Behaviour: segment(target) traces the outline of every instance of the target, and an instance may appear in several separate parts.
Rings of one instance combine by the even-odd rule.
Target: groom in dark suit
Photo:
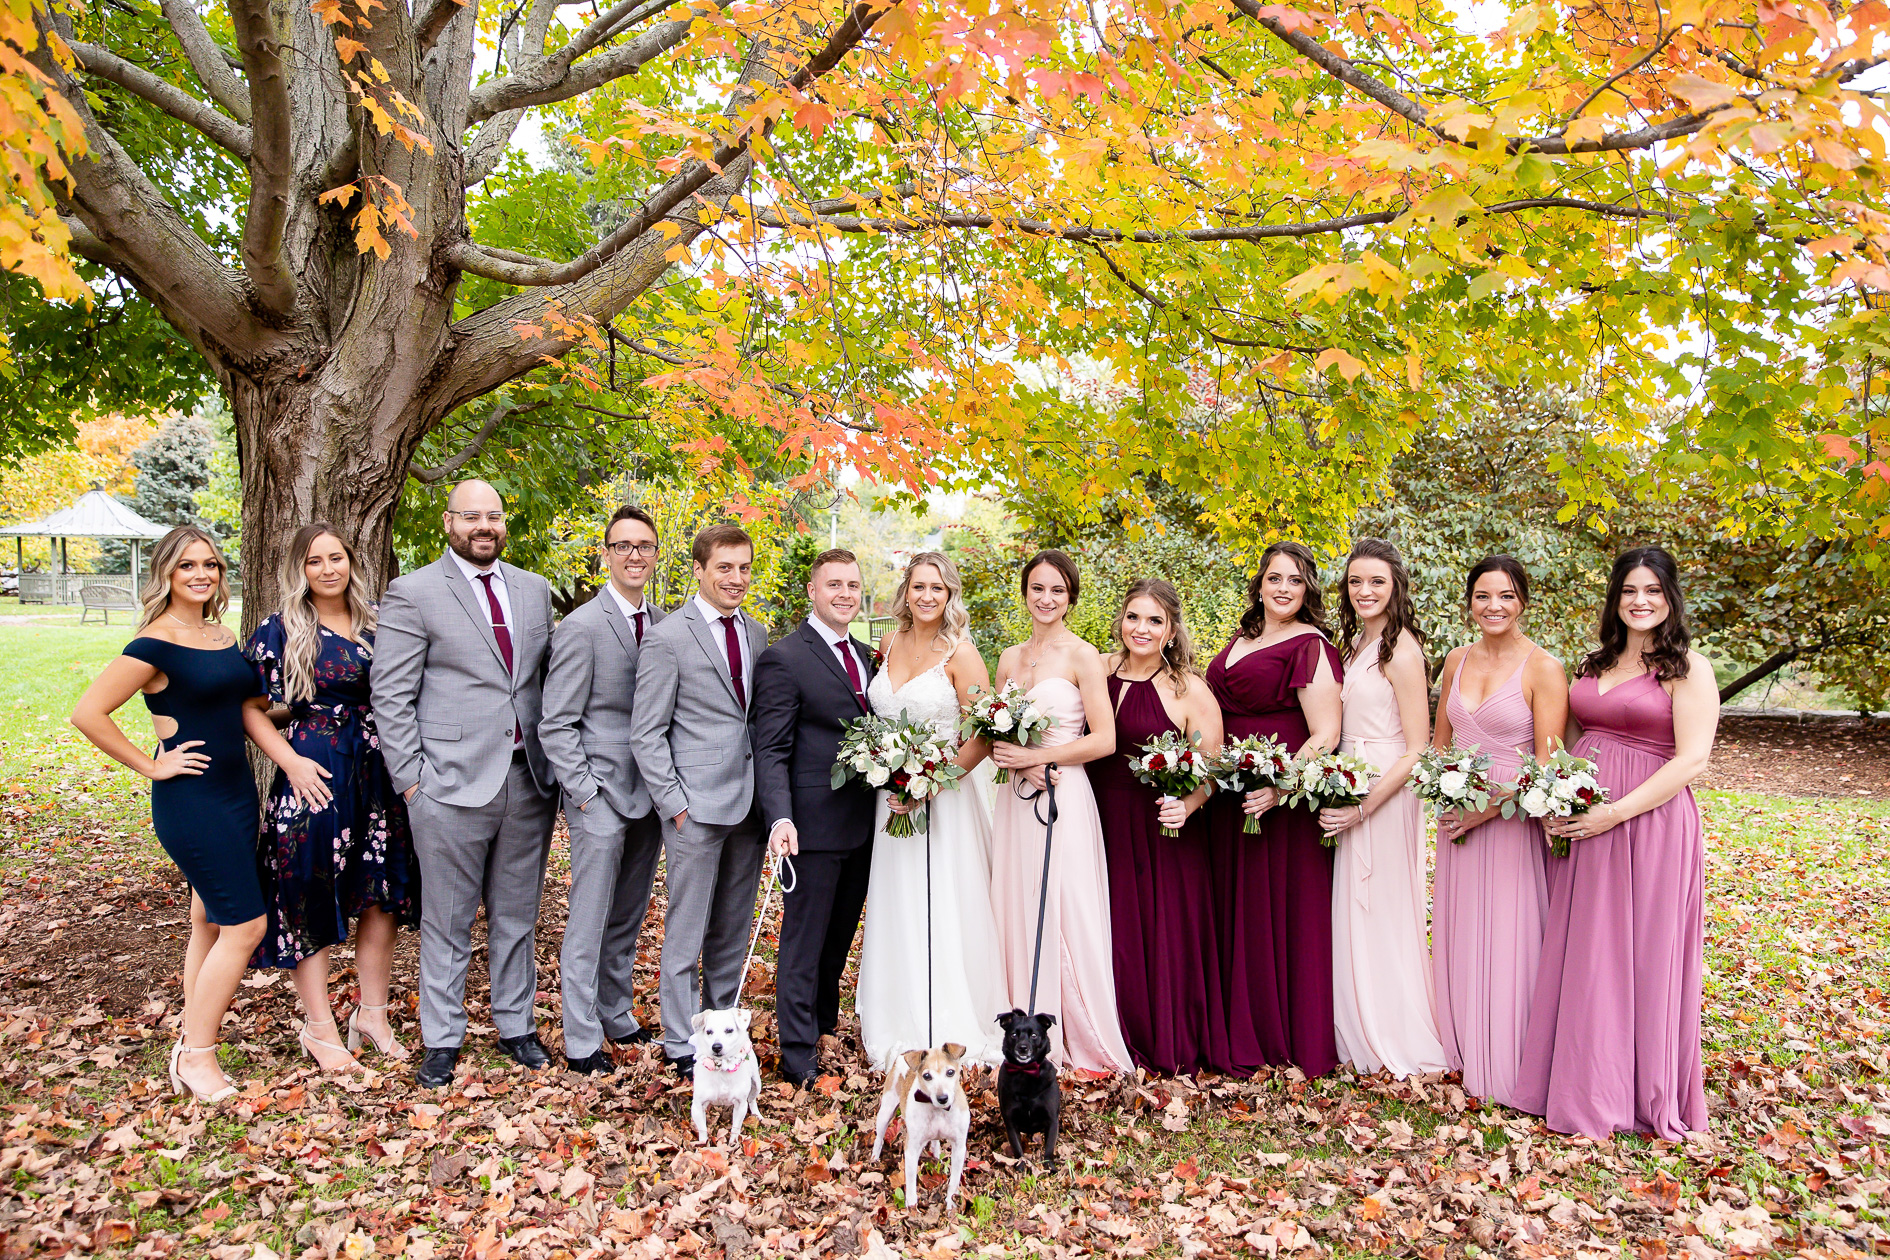
[[[830,777],[845,724],[869,711],[866,692],[873,675],[872,651],[847,631],[862,602],[862,574],[853,553],[832,549],[815,557],[809,580],[810,618],[762,654],[755,668],[756,785],[773,851],[795,856],[797,883],[785,897],[776,968],[776,1012],[780,1041],[782,1078],[804,1088],[818,1078],[817,1041],[838,1026],[840,983],[860,920],[867,891],[875,826],[876,793],[857,779],[834,791]]]

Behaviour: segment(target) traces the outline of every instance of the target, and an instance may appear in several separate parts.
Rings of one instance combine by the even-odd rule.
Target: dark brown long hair
[[[1284,555],[1292,559],[1299,570],[1304,582],[1304,599],[1296,620],[1312,626],[1328,639],[1332,636],[1325,617],[1323,593],[1318,577],[1315,557],[1307,547],[1295,541],[1283,540],[1270,544],[1263,553],[1247,590],[1248,605],[1241,618],[1238,635],[1244,638],[1257,638],[1265,631],[1266,617],[1262,602],[1264,578],[1275,556]]]
[[[1339,636],[1342,654],[1348,661],[1358,644],[1360,629],[1359,619],[1349,597],[1349,567],[1354,561],[1365,558],[1377,559],[1387,564],[1392,576],[1392,591],[1385,628],[1379,642],[1378,667],[1382,674],[1389,668],[1400,635],[1409,633],[1422,650],[1427,638],[1418,622],[1410,590],[1409,576],[1400,555],[1393,544],[1382,539],[1368,537],[1357,540],[1348,558],[1338,592]]]
[[[1135,581],[1126,589],[1112,628],[1112,635],[1123,654],[1124,662],[1128,659],[1129,649],[1123,634],[1124,620],[1128,606],[1134,599],[1146,597],[1157,603],[1169,619],[1172,635],[1161,651],[1162,670],[1175,685],[1177,695],[1186,695],[1190,678],[1196,671],[1194,649],[1185,624],[1181,598],[1176,588],[1164,578],[1146,578]]]
[[[1576,672],[1577,677],[1599,677],[1616,664],[1627,647],[1628,631],[1619,611],[1623,590],[1629,575],[1637,568],[1647,568],[1656,576],[1670,610],[1666,619],[1654,629],[1649,647],[1642,653],[1641,665],[1655,674],[1657,681],[1664,682],[1689,676],[1690,631],[1686,622],[1686,608],[1676,561],[1670,553],[1660,546],[1643,546],[1624,551],[1615,559],[1600,616],[1598,633],[1599,647],[1585,656]]]

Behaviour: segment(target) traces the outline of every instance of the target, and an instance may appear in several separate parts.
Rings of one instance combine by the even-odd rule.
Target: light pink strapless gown
[[[1109,889],[1100,820],[1088,777],[1081,767],[1068,767],[1056,789],[1057,810],[1044,914],[1043,955],[1035,1011],[1058,1017],[1052,1029],[1053,1058],[1059,1067],[1118,1073],[1132,1071],[1132,1060],[1119,1026],[1113,971]],[[1028,1009],[1040,891],[1043,886],[1045,827],[1017,790],[1030,791],[1021,774],[1013,774],[1010,784],[999,785],[993,814],[992,899],[1010,1001],[1015,1008]],[[1082,697],[1074,682],[1048,677],[1029,690],[1030,698],[1058,720],[1041,742],[1051,748],[1080,737],[1086,728]]]
[[[1365,1073],[1385,1068],[1397,1077],[1442,1070],[1447,1064],[1433,1009],[1433,983],[1426,941],[1426,839],[1419,802],[1407,785],[1368,819],[1338,836],[1333,885],[1334,1014],[1339,1055]],[[1378,667],[1379,641],[1373,638],[1348,664],[1343,679],[1342,750],[1365,759],[1381,771],[1407,752],[1394,688]]]

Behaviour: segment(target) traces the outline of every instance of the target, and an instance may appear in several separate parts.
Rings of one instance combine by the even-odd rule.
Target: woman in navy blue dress
[[[172,1087],[213,1103],[236,1093],[214,1055],[221,1022],[267,921],[253,857],[259,807],[244,744],[246,734],[282,769],[297,792],[315,808],[329,804],[321,767],[293,751],[268,719],[256,674],[218,618],[228,605],[227,566],[212,536],[195,526],[179,526],[163,538],[153,551],[138,633],[83,694],[70,719],[102,752],[152,780],[152,820],[159,842],[190,884],[192,930],[183,972],[184,1013],[181,1034],[169,1060]],[[139,750],[115,723],[112,713],[141,691],[160,743],[152,755]]]
[[[283,610],[260,623],[245,650],[292,748],[326,768],[334,804],[317,812],[304,808],[286,775],[278,773],[266,804],[256,864],[267,908],[268,926],[251,965],[293,969],[306,1020],[300,1040],[326,1071],[350,1068],[364,1035],[389,1057],[406,1058],[409,1052],[394,1038],[388,1015],[391,964],[399,925],[416,926],[419,920],[419,876],[404,802],[391,785],[370,709],[369,672],[376,619],[350,545],[326,522],[304,526],[293,538],[282,572]],[[348,939],[351,923],[356,924],[356,966],[361,992],[343,1048],[328,996],[329,948]]]

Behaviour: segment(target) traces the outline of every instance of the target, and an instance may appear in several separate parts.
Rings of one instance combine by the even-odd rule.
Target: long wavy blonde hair
[[[319,616],[306,575],[306,562],[314,543],[322,536],[332,536],[340,542],[349,564],[350,576],[345,595],[351,621],[351,636],[364,656],[371,655],[370,637],[377,627],[377,612],[368,598],[366,585],[352,545],[334,525],[318,520],[298,529],[284,558],[280,581],[284,601],[280,616],[285,640],[283,667],[285,698],[292,702],[313,700],[316,693],[315,668],[321,652]]]
[[[152,551],[149,571],[140,595],[142,610],[137,630],[142,631],[168,612],[171,599],[172,577],[186,550],[200,540],[210,547],[219,570],[217,587],[204,607],[205,622],[217,622],[231,601],[228,580],[229,564],[215,538],[207,531],[195,525],[180,525],[163,536]]]
[[[956,650],[957,646],[970,640],[969,628],[970,614],[963,600],[963,584],[961,576],[952,561],[941,552],[927,551],[914,555],[909,561],[892,600],[891,613],[900,632],[904,633],[913,631],[914,618],[907,602],[907,591],[916,568],[928,564],[936,569],[948,590],[948,597],[943,617],[941,635],[947,640],[948,650]]]

